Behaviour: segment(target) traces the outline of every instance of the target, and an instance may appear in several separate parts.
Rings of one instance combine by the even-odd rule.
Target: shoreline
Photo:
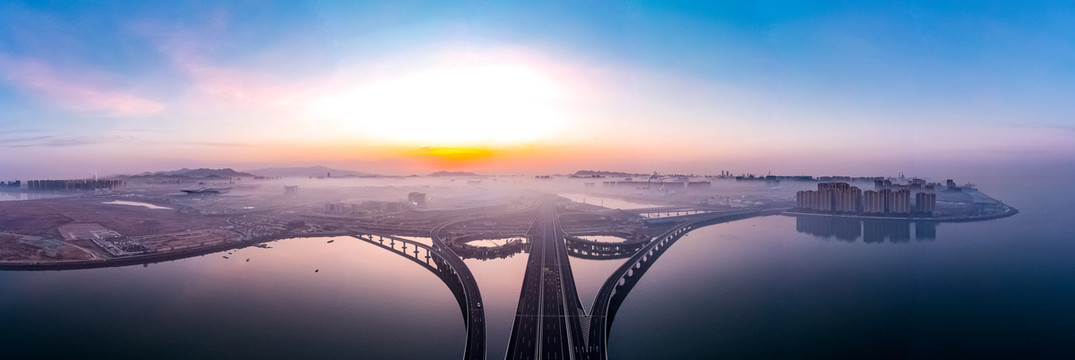
[[[244,241],[228,242],[200,247],[164,252],[159,252],[114,258],[94,260],[27,261],[0,262],[0,271],[47,271],[76,270],[140,265],[172,261],[234,249],[238,249],[278,240],[305,237],[316,238],[352,235],[351,231],[277,235]]]
[[[810,212],[805,212],[790,210],[782,212],[781,215],[788,216],[804,216],[833,217],[854,219],[867,220],[890,220],[905,221],[928,222],[967,222],[982,221],[1010,217],[1019,213],[1018,209],[1005,205],[1006,210],[1002,212],[990,214],[970,216],[927,217],[904,217],[878,216],[851,214],[820,213]]]
[[[113,258],[92,260],[24,261],[0,261],[0,271],[51,271],[74,270],[142,265],[172,261],[224,251],[243,248],[277,240],[304,237],[317,238],[352,235],[355,231],[333,231],[316,233],[298,234],[285,234],[275,235],[243,241],[226,242],[194,248],[163,252],[157,252]],[[805,212],[792,210],[781,211],[776,215],[791,216],[808,216],[841,218],[865,220],[887,220],[925,222],[969,222],[990,220],[1014,216],[1020,212],[1013,207],[997,202],[1005,207],[1005,211],[990,214],[971,216],[926,217],[898,217]]]

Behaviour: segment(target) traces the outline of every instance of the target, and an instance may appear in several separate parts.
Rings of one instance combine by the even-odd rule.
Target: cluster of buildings
[[[124,185],[124,181],[120,180],[81,179],[76,180],[28,180],[26,183],[26,189],[32,191],[79,191],[105,189],[113,189]]]
[[[0,181],[0,189],[16,189],[16,190],[21,188],[21,181],[15,180],[17,181]]]
[[[834,213],[882,215],[921,215],[930,216],[936,210],[936,195],[932,184],[927,185],[923,179],[912,179],[910,183],[905,185],[894,185],[888,180],[874,180],[875,189],[863,191],[859,188],[844,182],[827,182],[819,183],[816,191],[812,190],[800,191],[796,193],[796,204],[798,208],[815,211]]]
[[[377,201],[367,201],[360,204],[355,204],[335,202],[326,202],[324,208],[324,213],[330,215],[354,216],[373,213],[394,212],[408,209],[410,205],[403,202]]]
[[[702,189],[711,187],[711,182],[707,181],[662,181],[658,182],[648,181],[605,181],[601,184],[606,187],[642,188],[661,187],[668,189],[669,188],[677,188]]]
[[[359,204],[336,202],[326,202],[324,205],[324,213],[331,215],[354,216],[377,213],[394,212],[406,210],[415,207],[423,207],[427,205],[427,194],[420,192],[410,192],[407,201],[365,201]]]

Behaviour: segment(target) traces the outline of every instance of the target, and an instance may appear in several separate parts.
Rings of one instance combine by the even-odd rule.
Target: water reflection
[[[347,237],[329,238],[296,238],[272,242],[270,249],[254,247],[232,250],[228,260],[219,253],[150,265],[63,271],[0,272],[0,344],[2,359],[100,359],[111,358],[168,359],[215,358],[416,359],[451,358],[463,353],[465,333],[457,303],[439,279],[407,259],[363,241]],[[74,336],[56,336],[70,333],[72,329],[93,329]]]
[[[14,192],[0,191],[0,201],[15,201],[30,200],[41,199],[58,198],[66,196],[61,194],[42,193]]]
[[[859,219],[838,217],[816,216],[796,216],[796,231],[827,239],[832,238],[842,241],[853,242],[861,238],[866,243],[881,243],[885,242],[896,243],[907,242],[913,239],[919,241],[931,241],[936,238],[938,222],[925,221],[913,221],[882,219]]]

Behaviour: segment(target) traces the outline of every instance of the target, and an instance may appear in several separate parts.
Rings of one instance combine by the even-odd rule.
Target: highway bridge
[[[567,235],[564,238],[565,244],[571,256],[586,259],[591,259],[602,260],[628,258],[647,243],[651,239],[626,239],[622,242],[600,242],[589,240],[577,236]]]
[[[607,359],[607,346],[609,333],[617,310],[633,287],[650,267],[672,244],[692,230],[709,225],[759,216],[776,215],[785,209],[768,208],[764,209],[734,211],[719,213],[709,213],[692,216],[692,220],[675,225],[664,232],[634,254],[605,281],[594,301],[589,318],[588,333],[586,346],[580,349],[576,359]]]
[[[575,350],[585,342],[581,316],[584,312],[576,290],[566,247],[554,204],[545,204],[531,229],[532,246],[525,273],[516,315],[506,356],[510,359],[568,359],[573,357]]]
[[[632,288],[659,257],[682,236],[697,228],[718,223],[779,213],[784,209],[770,208],[700,213],[675,217],[681,220],[656,237],[639,240],[635,239],[618,246],[593,242],[565,234],[559,220],[556,203],[549,201],[540,205],[538,213],[526,235],[530,240],[530,250],[515,318],[506,355],[506,359],[607,359],[608,337],[616,312]],[[446,242],[442,231],[447,227],[470,219],[442,223],[431,230],[432,246],[393,236],[368,234],[355,237],[407,257],[436,274],[453,292],[466,322],[467,340],[464,359],[486,359],[486,324],[478,285],[462,259]],[[588,258],[629,258],[626,262],[608,277],[595,298],[590,314],[586,313],[579,298],[570,265],[569,256]]]
[[[439,228],[433,232],[434,247],[407,239],[388,235],[358,234],[352,236],[410,259],[434,273],[449,287],[458,303],[466,324],[467,334],[467,342],[464,354],[464,359],[485,359],[485,318],[478,286],[465,263],[449,248],[443,245],[437,235]]]
[[[351,236],[402,256],[422,266],[436,275],[448,286],[459,303],[460,309],[464,318],[468,317],[464,291],[456,270],[445,260],[446,254],[428,245],[412,240],[389,235],[369,234],[356,234]]]
[[[677,240],[693,229],[712,224],[758,216],[778,214],[782,209],[739,210],[714,213],[693,214],[685,221],[673,226],[648,242],[634,242],[627,247],[587,248],[595,252],[590,256],[628,257],[630,258],[607,279],[596,297],[590,314],[586,314],[580,302],[567,255],[579,256],[578,249],[569,250],[568,243],[580,244],[579,240],[569,241],[559,224],[555,206],[547,204],[531,229],[532,247],[525,274],[507,355],[507,359],[607,359],[607,341],[613,318],[623,300],[649,267]]]
[[[484,310],[482,306],[482,300],[478,286],[471,272],[461,257],[445,244],[441,232],[446,227],[456,222],[450,222],[439,225],[432,230],[430,235],[433,243],[433,248],[443,254],[443,260],[456,271],[457,277],[462,285],[465,304],[467,328],[467,336],[464,359],[486,359],[486,331]]]

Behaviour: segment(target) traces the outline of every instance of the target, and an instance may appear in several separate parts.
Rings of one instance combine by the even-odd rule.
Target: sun
[[[560,104],[564,94],[552,78],[534,67],[523,64],[487,64],[483,65],[433,67],[362,84],[352,89],[320,99],[315,106],[315,113],[330,123],[338,135],[362,137],[396,144],[422,146],[494,146],[513,145],[535,141],[549,136],[563,125],[565,119]]]

